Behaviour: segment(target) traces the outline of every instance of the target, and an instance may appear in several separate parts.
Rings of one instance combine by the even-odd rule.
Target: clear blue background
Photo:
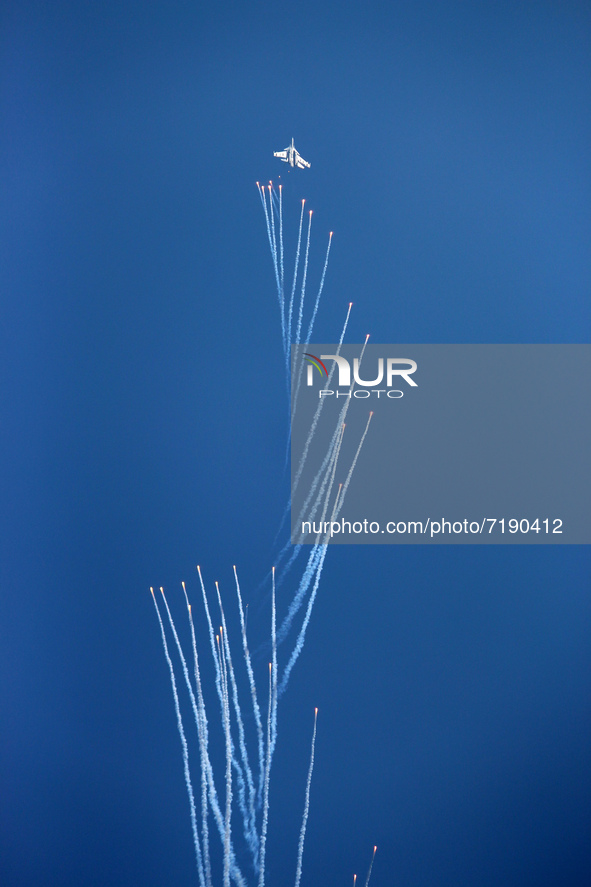
[[[268,604],[259,586],[277,555],[276,532],[288,492],[284,467],[287,412],[277,305],[262,211],[254,182],[283,176],[291,245],[302,196],[314,211],[311,279],[318,281],[328,230],[336,231],[316,337],[335,340],[349,301],[355,302],[347,339],[393,342],[589,342],[590,66],[591,13],[586,2],[220,3],[173,2],[33,3],[4,3],[0,19],[2,208],[1,213],[1,662],[0,880],[4,886],[196,884],[186,793],[170,688],[148,586],[165,585],[177,606],[181,578],[196,592],[196,562],[231,595],[231,564],[238,564],[255,634],[268,631]],[[584,885],[591,878],[589,728],[589,551],[584,547],[331,548],[307,641],[283,704],[271,802],[269,884],[292,884],[314,705],[321,709],[303,884],[336,887],[365,872],[374,842],[379,846],[372,882],[377,885]],[[291,173],[271,155],[293,138],[312,169]]]

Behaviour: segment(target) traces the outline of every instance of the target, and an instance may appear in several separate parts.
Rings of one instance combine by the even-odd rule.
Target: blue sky
[[[314,212],[310,275],[318,281],[329,229],[336,232],[316,334],[319,341],[335,341],[349,301],[354,302],[347,341],[418,342],[587,342],[590,328],[589,276],[589,7],[582,3],[324,3],[58,3],[6,4],[1,15],[2,198],[2,520],[0,881],[7,885],[197,884],[188,809],[168,677],[148,588],[164,585],[177,605],[181,579],[197,592],[195,564],[232,593],[232,564],[238,564],[255,638],[268,632],[267,600],[260,588],[278,552],[275,536],[288,493],[284,468],[286,406],[278,311],[265,227],[255,182],[283,176],[287,233],[293,240],[301,197]],[[333,887],[364,871],[376,842],[375,885],[579,885],[589,881],[589,554],[586,547],[340,546],[329,551],[306,645],[284,700],[271,799],[270,884],[292,884],[313,711],[321,710],[303,883]],[[293,138],[312,169],[291,173],[271,155]]]

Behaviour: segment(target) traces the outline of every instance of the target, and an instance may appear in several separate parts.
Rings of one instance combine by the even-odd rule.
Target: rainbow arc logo
[[[311,375],[313,372],[313,366],[319,371],[320,375],[328,377],[328,372],[326,367],[322,360],[318,357],[312,354],[308,353],[304,353],[304,357],[309,365],[308,371],[309,381],[309,385],[311,382]]]

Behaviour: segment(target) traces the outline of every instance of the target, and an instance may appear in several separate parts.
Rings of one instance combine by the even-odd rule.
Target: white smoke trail
[[[312,481],[305,500],[301,508],[295,524],[299,525],[305,515],[312,520],[323,494],[327,478],[326,471],[327,467],[331,461],[341,435],[349,400],[346,400],[343,406],[332,437],[319,469]],[[284,546],[276,560],[280,563],[288,550],[293,549],[291,556],[283,571],[284,575],[288,572],[301,550],[301,545],[292,546],[289,540]],[[291,502],[288,502],[284,518],[288,513]],[[310,503],[315,496],[315,503],[310,511]],[[320,492],[316,495],[317,488],[321,485]]]
[[[318,498],[313,510],[314,514],[323,497],[324,497],[324,503],[321,518],[322,523],[325,519],[330,497],[334,483],[335,476],[345,431],[345,425],[343,422],[342,431],[335,448],[334,455],[330,464],[331,470],[327,473],[320,490]],[[320,543],[321,534],[319,534],[316,540],[316,544]],[[334,507],[336,509],[336,501]]]
[[[298,851],[295,887],[299,887],[302,870],[303,853],[305,836],[309,812],[309,804],[311,783],[314,764],[315,742],[316,738],[317,718],[318,709],[316,707],[315,711],[313,737],[312,736],[310,763],[309,768],[306,786],[304,811],[299,840]]]
[[[283,674],[279,690],[279,697],[284,693],[288,683],[291,672],[303,648],[305,637],[317,591],[328,546],[329,545],[325,544],[321,546],[321,552],[316,570],[315,582],[312,590],[303,624],[298,637],[296,644]]]
[[[315,545],[311,549],[306,567],[298,585],[297,591],[292,600],[289,607],[288,612],[284,618],[278,633],[278,638],[279,644],[283,642],[287,636],[291,628],[294,619],[300,609],[313,577],[320,555],[319,546]]]
[[[208,751],[208,731],[207,720],[198,665],[198,660],[191,605],[189,603],[184,583],[182,583],[189,612],[195,668],[198,697],[197,713],[195,710],[195,701],[189,684],[188,687],[196,719],[199,711],[198,735],[200,747],[202,774],[202,788],[203,786],[203,775],[205,771],[209,793],[209,801],[211,805],[221,838],[224,834],[224,822],[213,778],[213,771]],[[211,871],[209,857],[207,815],[202,812],[202,817],[204,821],[203,834],[204,850],[208,850],[205,856],[206,866],[206,876],[208,887],[211,885]],[[245,884],[236,865],[233,851],[231,855],[232,876],[238,884]],[[181,649],[181,661],[183,656]],[[199,728],[201,723],[202,732]]]
[[[342,429],[345,424],[344,419],[346,415],[347,402],[343,407],[328,448],[324,457],[320,468],[310,485],[310,488],[296,520],[296,526],[301,524],[304,516],[308,519],[313,520],[322,497],[327,477],[327,465],[331,464],[342,433]],[[317,491],[320,485],[320,489],[317,494]]]
[[[303,648],[306,633],[319,584],[327,548],[328,534],[323,545],[319,543],[320,535],[316,539],[315,549],[321,552],[314,566],[315,572],[315,580],[312,592],[310,596],[304,620],[295,645],[285,670],[279,690],[279,695],[283,694],[287,686],[291,672]],[[322,520],[324,520],[329,497],[338,458],[337,450],[331,470],[331,479],[323,511]],[[298,610],[303,600],[304,594],[300,585],[298,593]],[[333,516],[339,498],[338,496],[333,509]],[[339,486],[339,497],[342,489]]]
[[[350,397],[345,400],[330,443],[320,468],[313,480],[303,505],[295,522],[295,526],[300,526],[305,515],[307,520],[313,521],[320,503],[323,499],[326,482],[328,476],[326,472],[327,467],[332,461],[337,442],[341,439],[339,426],[344,429],[346,415],[351,401]],[[299,462],[298,473],[292,487],[292,494],[302,473],[307,455],[318,422],[322,403],[322,399],[316,411],[304,449],[304,453]],[[280,635],[282,640],[288,631],[294,614],[294,606],[296,613],[301,605],[303,596],[302,583],[293,601],[288,625],[282,624]],[[285,569],[285,573],[289,570],[300,552],[301,546],[296,546]],[[369,338],[368,334],[362,347],[358,366],[361,367],[364,354]],[[286,544],[280,554],[278,560],[280,561],[290,546]],[[335,368],[333,363],[327,384],[329,384]],[[344,335],[344,331],[337,349],[338,353]],[[316,491],[322,480],[322,484],[317,496]],[[314,505],[310,503],[315,495]],[[354,383],[350,390],[354,390]],[[306,572],[301,581],[306,577]]]
[[[307,240],[304,267],[300,297],[298,316],[298,321],[296,329],[296,336],[295,340],[296,344],[300,344],[300,339],[303,314],[303,308],[305,297],[305,293],[307,276],[311,230],[312,212],[310,209],[309,214],[309,222],[307,236]]]
[[[369,415],[367,423],[352,463],[350,469],[343,487],[341,502],[336,512],[335,517],[338,517],[344,501],[345,495],[349,486],[359,455],[368,431],[373,414],[373,410]]]
[[[274,251],[269,214],[267,208],[265,192],[265,186],[260,186],[258,182],[256,183],[260,196],[264,211],[266,223],[268,237],[276,278],[278,281],[277,264],[277,258],[275,250]]]
[[[318,507],[324,502],[320,526],[323,526],[329,501],[344,433],[344,422],[351,400],[347,398],[339,416],[340,430],[337,424],[321,467],[314,480],[298,519],[299,523],[305,513],[307,520],[314,521]],[[294,619],[303,604],[314,574],[320,561],[320,557],[317,553],[321,543],[321,534],[318,534],[315,545],[310,553],[306,567],[279,631],[279,641],[283,642],[290,630]],[[339,493],[334,505],[332,520],[336,519],[342,507],[349,484],[371,421],[371,413],[344,484],[339,487]],[[360,368],[369,337],[367,335],[359,360]],[[284,572],[290,567],[299,551],[292,554]],[[283,677],[280,693],[284,691],[287,681]],[[315,496],[314,504],[310,506],[311,499]],[[311,438],[309,433],[308,446]],[[320,490],[316,492],[320,483]]]
[[[237,770],[239,781],[239,804],[243,820],[245,837],[255,860],[258,856],[258,838],[255,825],[255,791],[252,772],[249,761],[248,756],[243,718],[239,701],[237,684],[231,655],[231,651],[224,612],[218,582],[215,582],[216,589],[222,622],[223,634],[223,648],[227,671],[232,689],[232,699],[238,730],[239,747],[248,789],[248,810],[246,804],[246,788],[241,770],[234,763]]]
[[[273,755],[277,738],[277,706],[278,702],[277,693],[278,668],[277,657],[277,641],[276,618],[276,599],[275,576],[275,566],[272,569],[272,627],[271,631],[272,653],[272,670],[273,678],[272,689],[273,693],[272,714],[271,753],[271,762]]]
[[[309,492],[297,518],[296,525],[299,525],[305,516],[308,520],[313,521],[320,502],[323,496],[323,486],[320,491],[313,506],[310,505],[312,499],[319,484],[321,479],[326,477],[325,472],[326,466],[331,459],[333,451],[339,437],[339,426],[344,427],[346,418],[351,402],[351,395],[345,399],[345,400],[330,444],[321,466],[310,486]],[[358,365],[360,369],[363,358],[370,334],[368,334],[362,347]],[[309,448],[313,435],[312,427],[307,439],[306,446]],[[351,394],[355,387],[355,382],[350,387]],[[317,418],[319,412],[318,407],[315,418],[317,423]]]
[[[198,730],[199,732],[199,715],[194,693],[191,685],[186,661],[163,589],[160,589],[164,601],[169,621],[179,655],[185,680]],[[224,723],[224,714],[227,703],[227,679],[225,671],[225,664],[222,660],[220,650],[220,678],[222,713],[222,723]],[[221,837],[224,833],[225,827],[222,823],[222,819],[215,789],[212,791],[212,807]],[[232,847],[230,847],[230,864],[232,868],[232,874],[237,883],[245,883],[235,862],[235,855]],[[211,766],[209,762],[209,770],[211,773]],[[217,642],[219,650],[219,641],[216,637]],[[233,759],[234,765],[238,763]]]
[[[222,722],[224,722],[224,717],[225,697],[227,693],[227,679],[224,675],[220,649],[215,637],[206,593],[200,566],[197,567],[201,587],[204,606],[208,625],[211,648],[216,670],[216,686],[221,707],[222,717]],[[236,770],[239,788],[239,799],[245,798],[244,776],[239,762],[233,753],[233,763]],[[244,812],[246,808],[243,806],[242,811],[246,822],[248,818]]]
[[[302,200],[301,214],[300,218],[294,272],[292,287],[289,305],[287,332],[287,337],[288,347],[291,343],[292,335],[292,330],[293,310],[300,255],[302,228],[305,200]],[[286,356],[286,370],[289,374],[289,347]]]
[[[230,730],[230,714],[227,679],[227,665],[225,655],[225,638],[222,626],[219,633],[218,642],[220,650],[220,659],[222,666],[224,704],[223,705],[223,716],[226,756],[226,775],[225,779],[226,789],[226,802],[224,828],[223,881],[225,887],[230,887],[230,869],[231,835],[232,791],[232,742]]]
[[[215,635],[212,622],[206,592],[199,564],[197,567],[199,577],[205,611],[208,624],[210,643],[212,654],[214,660],[216,675],[216,687],[221,704],[223,704],[222,699],[221,676],[221,667],[215,641]]]
[[[281,283],[282,301],[284,308],[282,315],[283,326],[285,323],[285,310],[284,287],[284,255],[283,232],[282,196],[282,185],[279,185],[279,225],[280,247],[280,261]],[[285,338],[284,325],[282,329]],[[289,345],[286,341],[286,350]]]
[[[266,187],[269,194],[269,215],[271,230],[272,249],[278,293],[279,295],[280,291],[277,245],[275,233],[274,214],[272,196],[272,184],[270,183]],[[266,206],[266,199],[265,201],[265,208]]]
[[[261,715],[257,697],[256,689],[247,640],[243,604],[236,569],[234,565],[234,572],[239,608],[243,644],[243,648],[250,688],[257,731],[258,748],[259,758],[259,788],[258,795],[260,804],[262,798],[262,794],[264,767],[264,757],[263,734]]]
[[[337,465],[345,429],[345,425],[343,423],[342,432],[332,463],[329,482],[325,497],[321,518],[321,525],[324,523],[331,493],[333,488]],[[339,487],[337,497],[333,506],[333,513],[331,517],[332,521],[334,518],[341,491],[341,487]],[[323,534],[319,533],[316,539],[316,545],[320,544],[320,540]]]
[[[269,183],[268,189],[269,191],[269,210],[271,222],[271,227],[273,246],[274,261],[280,311],[284,352],[288,351],[285,332],[285,313],[283,287],[279,277],[277,244],[275,226],[275,217],[272,196],[272,183]]]
[[[208,725],[202,689],[194,626],[192,616],[192,610],[188,598],[184,581],[182,585],[188,611],[194,660],[195,679],[197,692],[197,706],[198,714],[197,727],[201,769],[201,803],[203,851],[206,883],[207,887],[212,887],[210,850],[209,845],[208,800],[208,767],[211,771],[211,765],[208,754]]]
[[[216,635],[219,661],[221,665],[222,709],[222,722],[225,727],[227,720],[228,730],[225,735],[228,742],[231,755],[231,762],[236,771],[238,787],[238,802],[244,825],[244,833],[251,850],[254,859],[256,859],[257,849],[257,841],[256,834],[253,838],[249,814],[246,803],[246,787],[242,767],[234,752],[234,746],[231,733],[230,702],[229,694],[228,675],[233,684],[235,695],[234,700],[239,732],[242,725],[242,719],[238,702],[234,675],[230,657],[230,652],[225,621],[218,584],[215,582],[222,622],[219,635]],[[231,782],[226,781],[227,796],[233,794],[227,790],[231,787]],[[245,768],[249,770],[248,760]]]
[[[273,686],[272,663],[269,663],[269,700],[267,720],[266,754],[263,803],[263,813],[260,844],[260,862],[258,887],[264,887],[265,873],[266,843],[268,824],[269,798],[269,789],[271,758],[271,729],[273,694]]]
[[[350,388],[350,395],[346,398],[339,417],[328,452],[331,452],[333,446],[335,445],[338,438],[339,426],[344,427],[346,422],[346,417],[352,400],[352,396],[355,386],[355,381]],[[311,485],[311,491],[317,486],[319,477],[323,476],[324,466],[326,462],[326,455],[319,472],[318,472]],[[309,507],[309,501],[311,497],[309,493],[305,503],[300,513],[299,520],[306,514]],[[363,358],[369,338],[368,334],[362,347],[358,365],[360,369]],[[320,494],[311,513],[315,515],[318,505],[318,501],[322,496],[322,488]],[[311,430],[307,443],[309,449],[309,440],[311,444],[313,433]]]
[[[312,440],[314,436],[321,412],[323,407],[324,399],[320,398],[313,420],[312,424],[298,467],[295,478],[292,482],[292,497],[300,481],[304,466]],[[294,358],[292,372],[292,380],[297,377],[295,393],[292,399],[291,412],[291,423],[293,423],[296,412],[302,376],[302,372],[296,372],[296,362]],[[348,304],[347,314],[336,351],[338,356],[344,339],[353,303]],[[291,502],[291,497],[286,506],[279,525],[278,535],[286,520],[290,510]],[[288,550],[292,547],[289,541],[284,545],[276,562],[280,563]],[[326,383],[328,387],[336,369],[336,365],[333,361]],[[289,457],[289,446],[291,438],[291,426],[286,449],[286,464]],[[290,567],[297,556],[298,549],[292,553],[289,563]],[[326,458],[319,473],[324,471]]]
[[[221,649],[214,633],[208,602],[200,566],[197,566],[205,611],[208,625],[210,644],[216,672],[216,685],[222,713],[222,723],[224,723],[224,716],[225,697],[227,690],[224,686],[223,664],[221,658]],[[225,827],[213,782],[213,776],[211,765],[209,765],[208,777],[212,807],[221,836],[225,835]],[[236,878],[236,871],[243,885],[244,881],[234,861],[234,852],[231,848],[231,854],[232,877]],[[232,761],[238,774],[239,786],[244,784],[241,767],[234,755]]]
[[[304,359],[297,350],[292,360],[291,374],[292,380],[297,378],[295,395],[290,406],[292,423],[294,418],[300,388]],[[308,262],[308,251],[310,240],[310,229],[312,214],[310,211],[310,223],[308,231],[308,236],[305,265],[300,305],[300,309],[296,339],[296,344],[300,344],[300,335],[302,319],[304,295]],[[319,301],[321,290],[320,288],[316,301],[308,335],[305,341],[309,344],[311,331],[315,318]],[[329,238],[329,250],[332,236],[332,231]],[[328,251],[325,266],[328,260]],[[298,366],[298,357],[300,357],[300,361]],[[321,287],[324,284],[322,279]]]
[[[266,200],[265,193],[265,186],[260,186],[258,182],[256,183],[260,194],[265,216],[267,231],[274,269],[282,327],[282,338],[285,351],[286,342],[284,318],[284,307],[282,303],[282,289],[280,285],[277,252],[274,242],[274,226],[272,232]],[[273,211],[272,204],[270,206],[271,220]]]
[[[318,292],[312,316],[309,325],[305,341],[306,343],[310,343],[314,324],[319,306],[320,299],[323,289],[328,263],[332,240],[333,232],[331,231],[329,235],[329,238],[325,261]]]
[[[367,878],[365,883],[365,887],[368,887],[370,879],[374,861],[377,849],[377,846],[374,846],[373,853],[368,872]]]
[[[282,337],[289,388],[290,364],[290,346],[292,338],[294,307],[300,256],[305,200],[302,201],[293,278],[289,303],[287,304],[285,288],[282,185],[279,185],[279,196],[277,197],[271,183],[267,186],[262,186],[256,182],[265,216],[268,237],[273,264],[280,308]],[[296,342],[300,342],[301,338],[310,246],[312,212],[310,210],[304,266],[296,328]],[[330,233],[320,284],[308,329],[307,339],[309,339],[314,325],[324,285],[333,233]],[[266,192],[267,187],[269,192],[269,203],[268,207]],[[278,218],[278,227],[275,223],[275,212]]]
[[[160,626],[165,657],[169,667],[172,688],[178,729],[182,745],[184,773],[187,790],[189,798],[192,830],[199,877],[201,887],[205,886],[202,856],[197,826],[196,810],[193,789],[190,775],[188,747],[183,726],[173,665],[170,657],[162,620],[153,589],[150,588]]]
[[[296,614],[301,607],[310,584],[319,559],[318,553],[319,549],[320,536],[319,535],[309,557],[307,566],[303,574],[294,597],[281,626],[279,637],[281,641],[285,639],[290,629]],[[329,500],[345,428],[344,423],[340,430],[336,428],[330,450],[331,458],[324,476],[316,502],[310,515],[310,520],[314,520],[316,509],[320,501],[324,498],[324,507],[323,520]]]
[[[290,674],[303,648],[306,632],[317,593],[328,543],[329,534],[326,534],[324,544],[319,543],[320,535],[317,536],[316,543],[320,547],[322,552],[317,565],[313,589],[309,599],[305,617],[293,651],[284,672],[279,689],[280,697],[286,689]],[[333,510],[331,521],[337,517],[344,503],[345,495],[369,427],[373,413],[370,413],[367,424],[359,444],[345,483],[339,491]],[[324,523],[328,498],[333,480],[331,482],[323,511],[321,523]],[[337,452],[333,465],[332,479],[334,479],[334,470],[338,456]]]
[[[292,487],[292,496],[299,483],[308,452],[318,424],[319,418],[323,408],[324,398],[319,398],[319,402],[317,406],[308,437],[301,457]],[[336,354],[339,355],[346,331],[353,303],[349,303],[348,310],[337,348]],[[296,411],[301,378],[301,372],[298,377],[291,415],[293,422]],[[326,384],[329,386],[336,368],[336,362],[333,362]]]

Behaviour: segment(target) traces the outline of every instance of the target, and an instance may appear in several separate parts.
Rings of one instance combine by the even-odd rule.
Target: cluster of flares
[[[222,870],[223,886],[265,885],[271,775],[278,730],[278,705],[303,646],[320,582],[328,545],[328,534],[316,538],[283,618],[278,625],[275,584],[286,579],[304,546],[286,544],[279,554],[271,573],[271,643],[265,718],[255,679],[255,668],[248,643],[244,602],[235,566],[234,579],[241,638],[241,678],[237,673],[220,591],[217,581],[214,588],[219,622],[217,633],[201,569],[197,569],[215,679],[224,754],[222,778],[216,756],[217,747],[211,736],[192,607],[184,582],[182,586],[190,635],[190,655],[186,656],[163,588],[158,595],[151,589],[169,673],[181,746],[199,883],[200,887],[213,887],[216,865]],[[305,204],[302,200],[293,277],[288,296],[285,291],[282,187],[257,185],[264,212],[280,308],[282,339],[289,385],[292,340],[300,344],[304,319],[304,307],[313,213],[309,212],[303,267],[299,274]],[[311,521],[320,512],[322,522],[338,518],[371,421],[371,413],[344,481],[337,486],[336,479],[350,398],[345,399],[323,460],[307,494],[304,508]],[[295,887],[300,887],[314,762],[318,710],[315,711],[302,820],[295,864]],[[195,729],[199,777],[198,798],[193,786],[194,740],[188,741],[179,694],[179,683],[185,684]],[[322,274],[308,326],[305,342],[310,341],[324,285],[332,240],[330,232]],[[297,487],[317,427],[324,400],[320,398],[294,479]],[[279,647],[292,637],[294,646],[279,666]],[[338,347],[343,343],[351,311],[349,304]],[[171,647],[176,648],[182,680],[171,656]],[[376,850],[375,846],[364,887],[369,885]],[[299,381],[291,405],[292,417],[297,405]],[[301,367],[292,367],[292,378],[301,378]],[[245,687],[250,699],[244,709]],[[219,836],[213,848],[212,831]],[[243,846],[249,858],[245,869]],[[299,627],[293,628],[299,615]]]
[[[310,248],[312,217],[313,211],[309,209],[305,254],[301,280],[298,282],[305,206],[305,200],[301,200],[301,209],[292,283],[289,298],[286,294],[285,286],[283,219],[283,188],[280,184],[276,192],[271,181],[267,186],[256,182],[264,211],[268,238],[272,258],[280,312],[282,340],[288,378],[290,367],[290,345],[301,343],[305,299]],[[304,342],[310,342],[325,281],[333,235],[330,231],[323,270]],[[297,321],[294,317],[297,283],[300,282],[300,291],[297,309]]]

